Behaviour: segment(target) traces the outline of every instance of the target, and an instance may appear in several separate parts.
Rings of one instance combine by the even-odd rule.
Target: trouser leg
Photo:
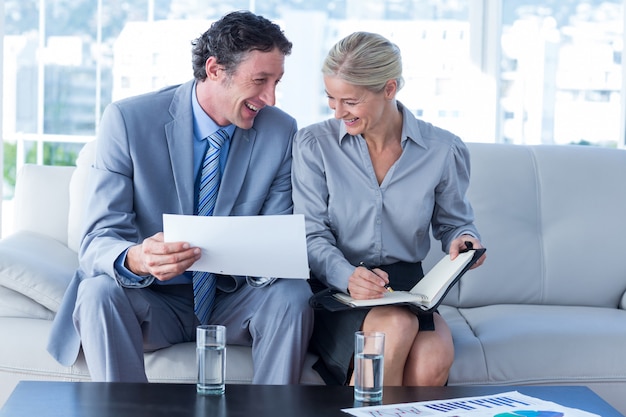
[[[74,318],[74,323],[79,333],[88,368],[93,381],[147,382],[143,353],[147,350],[154,350],[166,347],[176,343],[192,340],[194,323],[193,308],[186,294],[178,294],[177,286],[159,288],[155,290],[149,288],[135,289],[123,288],[112,278],[104,275],[83,280],[79,286]]]
[[[299,384],[313,324],[313,313],[308,303],[311,292],[308,284],[305,280],[279,279],[271,285],[261,288],[244,287],[231,294],[219,294],[211,320],[215,324],[224,324],[227,328],[227,340],[229,344],[252,345],[254,368],[253,384]]]

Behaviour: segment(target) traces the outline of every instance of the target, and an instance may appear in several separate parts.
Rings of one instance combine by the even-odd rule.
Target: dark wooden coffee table
[[[318,417],[349,416],[340,409],[354,407],[353,388],[341,386],[306,386],[228,385],[224,397],[211,397],[196,395],[195,385],[185,384],[159,384],[22,381],[16,388],[0,412],[0,417],[110,417],[179,417],[187,416],[200,417],[283,417]],[[578,386],[504,387],[384,387],[383,404],[388,404],[485,395],[516,390],[530,396],[595,413],[604,417],[623,416],[588,388]]]

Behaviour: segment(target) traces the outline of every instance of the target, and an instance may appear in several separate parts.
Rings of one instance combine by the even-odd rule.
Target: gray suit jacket
[[[79,255],[80,266],[68,288],[53,324],[47,351],[62,364],[68,366],[74,363],[80,347],[79,336],[73,326],[72,318],[78,286],[83,279],[104,274],[116,277],[114,262],[129,247],[162,230],[162,213],[194,214],[195,174],[193,168],[193,119],[191,103],[193,80],[182,85],[127,99],[109,105],[103,114],[97,141],[96,160],[89,177],[90,194],[85,213],[85,227]],[[235,128],[213,215],[249,215],[288,214],[292,212],[291,187],[291,145],[297,126],[293,118],[275,107],[265,107],[256,117],[253,128],[246,130]],[[149,279],[137,286],[145,286],[151,283]]]

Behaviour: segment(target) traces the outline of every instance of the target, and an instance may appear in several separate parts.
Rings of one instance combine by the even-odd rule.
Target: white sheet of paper
[[[563,406],[557,403],[525,395],[517,391],[512,391],[499,394],[482,396],[397,404],[391,404],[376,406],[370,406],[342,409],[346,413],[359,417],[402,416],[410,416],[473,417],[491,417],[497,415],[508,416],[537,415],[575,417],[601,417],[595,414],[582,410]]]
[[[304,214],[284,215],[236,216],[202,216],[163,214],[164,241],[168,242],[184,241],[202,249],[202,257],[188,269],[221,274],[284,278],[296,278],[305,279],[309,278],[309,270],[307,254]]]

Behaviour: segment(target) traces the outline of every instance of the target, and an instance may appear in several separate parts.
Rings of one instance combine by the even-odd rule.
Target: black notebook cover
[[[314,308],[318,309],[322,308],[332,312],[336,311],[340,311],[358,308],[371,308],[380,305],[405,305],[418,312],[431,312],[437,309],[440,304],[450,290],[459,280],[475,263],[485,252],[486,248],[470,249],[475,252],[472,257],[468,262],[456,275],[450,282],[441,294],[437,302],[432,305],[426,306],[411,302],[399,302],[387,303],[364,306],[355,306],[342,302],[335,297],[335,294],[344,294],[341,292],[331,288],[327,288],[313,295],[310,300],[310,305]]]

